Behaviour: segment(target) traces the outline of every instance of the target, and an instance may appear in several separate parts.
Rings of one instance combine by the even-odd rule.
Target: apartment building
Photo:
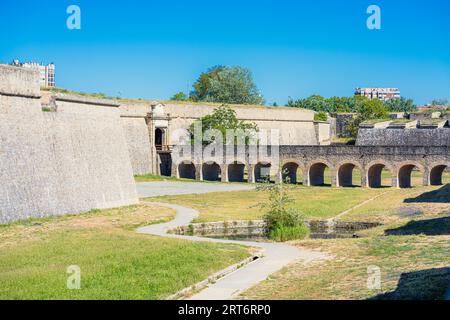
[[[364,96],[370,99],[378,99],[384,101],[400,98],[401,97],[399,88],[356,88],[355,93],[355,95],[360,96]]]
[[[40,63],[32,62],[27,62],[23,63],[18,60],[14,60],[10,65],[38,70],[40,75],[40,83],[41,87],[55,87],[55,65],[52,63],[45,65]]]

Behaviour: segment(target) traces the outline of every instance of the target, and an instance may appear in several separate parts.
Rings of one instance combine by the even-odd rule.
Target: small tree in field
[[[260,205],[261,209],[265,211],[263,218],[266,224],[266,231],[269,238],[278,241],[282,242],[297,239],[302,239],[309,235],[309,229],[305,223],[303,214],[299,210],[292,207],[293,200],[288,193],[288,187],[282,182],[274,185],[265,185],[257,188],[261,191],[267,192],[268,196],[267,201]]]

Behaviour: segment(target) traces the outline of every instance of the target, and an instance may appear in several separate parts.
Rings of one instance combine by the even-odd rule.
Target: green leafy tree
[[[384,103],[385,107],[391,112],[406,112],[404,113],[416,111],[416,105],[415,105],[413,100],[411,99],[407,99],[403,97],[400,98],[394,99],[392,99],[385,102]]]
[[[211,79],[215,78],[221,71],[226,68],[223,66],[220,65],[209,68],[206,72],[201,73],[199,77],[193,86],[194,90],[191,92],[190,96],[196,101],[205,101],[209,93]]]
[[[386,107],[383,102],[377,99],[369,100],[368,98],[361,96],[355,97],[356,104],[356,108],[357,116],[348,122],[345,131],[345,136],[356,138],[359,130],[359,126],[362,122],[373,119],[388,119],[388,111]]]
[[[183,92],[179,92],[175,94],[170,98],[170,100],[179,101],[186,101],[188,100],[188,96]]]
[[[245,122],[237,118],[235,110],[234,110],[227,106],[224,105],[214,110],[214,112],[199,119],[192,123],[189,129],[190,134],[192,139],[194,138],[195,128],[196,125],[201,125],[202,131],[203,133],[211,129],[215,129],[220,131],[224,140],[226,139],[226,131],[230,129],[237,130],[241,130],[245,133],[249,135],[253,132],[257,132],[258,128],[256,124],[252,122]],[[215,142],[213,138],[209,139],[205,137],[202,137],[202,142],[206,145]],[[248,143],[249,139],[244,140]],[[235,144],[237,141],[235,139]]]
[[[255,84],[250,70],[239,66],[231,67],[217,66],[209,69],[206,73],[202,73],[193,86],[194,90],[191,94],[192,98],[197,101],[218,102],[225,103],[248,104],[263,104],[264,100],[257,88]]]

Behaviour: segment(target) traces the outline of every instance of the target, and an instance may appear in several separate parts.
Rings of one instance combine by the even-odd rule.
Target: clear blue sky
[[[414,98],[420,104],[429,102],[433,98],[450,98],[450,1],[446,0],[336,0],[294,1],[238,0],[147,1],[59,0],[0,0],[0,61],[9,62],[15,58],[55,63],[57,68],[56,80],[58,86],[88,92],[102,92],[116,96],[157,99],[167,98],[177,91],[186,91],[200,73],[213,65],[241,65],[251,69],[257,84],[268,102],[286,103],[288,97],[299,98],[314,94],[326,96],[341,95],[352,95],[356,86],[392,86],[400,88],[403,96]],[[366,9],[371,4],[380,5],[382,12],[382,29],[374,31],[366,29]],[[66,26],[66,7],[75,3],[81,7],[82,30],[68,30]]]

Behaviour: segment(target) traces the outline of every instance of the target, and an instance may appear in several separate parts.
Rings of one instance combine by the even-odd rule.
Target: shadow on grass
[[[378,295],[370,298],[372,300],[444,300],[449,298],[450,270],[449,266],[444,268],[430,269],[411,272],[401,274],[396,290],[394,291]]]
[[[385,230],[385,235],[398,235],[396,236],[405,235],[417,235],[421,234],[433,236],[438,235],[450,235],[450,216],[445,217],[425,220],[414,220],[409,222],[403,226],[393,229],[389,229]]]
[[[427,192],[424,193],[414,198],[408,198],[403,201],[406,203],[422,203],[426,202],[431,203],[450,203],[450,184],[445,185],[439,189],[433,191]]]

